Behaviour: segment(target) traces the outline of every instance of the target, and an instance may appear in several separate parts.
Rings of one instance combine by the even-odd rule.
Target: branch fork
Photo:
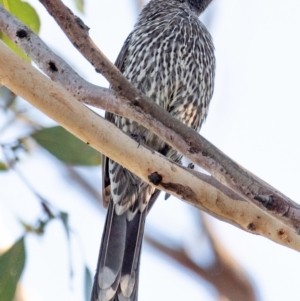
[[[9,13],[0,4],[0,30],[12,39],[51,79],[47,78],[34,68],[15,55],[1,42],[0,47],[0,82],[44,112],[78,137],[136,174],[146,182],[158,185],[158,188],[181,198],[194,206],[247,231],[262,235],[276,242],[300,251],[300,206],[269,185],[234,162],[204,138],[174,118],[132,86],[96,46],[88,35],[88,28],[59,0],[40,0],[57,22],[75,47],[90,61],[92,65],[108,79],[114,90],[107,89],[93,85],[84,80],[67,64],[50,50],[36,34]],[[139,123],[153,132],[193,162],[208,171],[212,176],[205,175],[178,165],[141,145],[137,148],[137,142],[131,139],[110,123],[88,109],[77,101],[105,109],[112,113],[125,116]],[[115,151],[120,144],[126,145],[123,157]],[[43,91],[50,91],[47,95]]]

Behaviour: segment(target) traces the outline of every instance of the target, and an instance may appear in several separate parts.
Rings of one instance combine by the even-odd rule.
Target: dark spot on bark
[[[254,223],[250,223],[249,225],[248,223],[247,229],[251,231],[255,231],[256,229],[256,227]]]
[[[277,232],[278,236],[282,239],[286,238],[287,234],[285,230],[283,229],[279,229]]]
[[[88,145],[90,145],[90,143],[88,142],[85,143]]]
[[[156,172],[153,173],[148,176],[149,181],[153,184],[155,185],[159,185],[162,181],[162,176]]]
[[[208,156],[208,153],[205,151],[203,151],[202,154],[204,157]]]
[[[51,61],[48,62],[50,63],[48,63],[50,71],[55,72],[59,71],[58,70],[58,67],[57,69],[55,62]]]
[[[28,35],[26,30],[22,29],[19,29],[16,33],[16,35],[17,37],[22,39],[23,38],[27,37],[27,35]]]
[[[187,200],[192,204],[199,204],[197,197],[195,193],[190,187],[182,185],[179,183],[161,183],[161,186],[170,191],[172,191],[174,192],[182,198],[182,199]]]
[[[77,43],[75,42],[73,42],[73,46],[78,49],[79,47]]]
[[[101,73],[99,69],[95,68],[95,70],[97,73]]]

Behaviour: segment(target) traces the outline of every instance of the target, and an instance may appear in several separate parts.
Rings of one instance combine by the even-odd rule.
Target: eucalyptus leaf
[[[60,126],[55,126],[37,131],[31,135],[37,142],[40,145],[47,150],[53,155],[60,160],[64,162],[69,164],[80,165],[92,166],[101,164],[101,157],[100,153],[70,133]]]
[[[21,237],[12,247],[0,256],[0,301],[12,301],[16,291],[17,284],[24,268],[26,255],[24,241],[24,237]]]
[[[0,161],[0,171],[4,171],[8,170],[8,168],[6,164],[4,162]]]
[[[74,0],[76,7],[81,13],[84,13],[84,0]]]
[[[60,218],[63,224],[64,228],[65,229],[68,240],[69,240],[70,236],[69,220],[69,216],[67,212],[65,212],[61,211],[59,215]]]

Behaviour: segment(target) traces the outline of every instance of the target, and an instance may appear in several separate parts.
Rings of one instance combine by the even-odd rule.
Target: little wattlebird
[[[214,87],[215,61],[212,39],[208,31],[198,18],[212,0],[151,0],[142,11],[132,32],[126,40],[116,62],[116,66],[133,85],[183,123],[198,132],[207,114]],[[143,237],[145,219],[151,206],[160,192],[153,186],[148,184],[117,163],[107,158],[103,158],[103,192],[104,202],[108,202],[108,210],[92,292],[91,301],[103,301],[110,300],[129,301],[138,300],[138,279],[141,248]],[[120,129],[136,138],[141,139],[142,143],[176,162],[180,162],[182,155],[175,150],[151,132],[133,121],[110,113],[106,113],[106,118],[117,125]]]

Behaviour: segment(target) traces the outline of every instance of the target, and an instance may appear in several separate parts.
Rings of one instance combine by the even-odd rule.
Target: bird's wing
[[[107,208],[109,203],[110,197],[110,182],[108,165],[109,163],[109,159],[104,155],[102,155],[102,184],[103,200],[103,204],[105,208]],[[132,35],[132,32],[127,38],[124,43],[122,48],[116,60],[115,65],[123,74],[124,71],[128,49]],[[111,122],[114,122],[114,114],[107,112],[105,112],[105,118]]]
[[[125,66],[125,65],[127,57],[127,54],[129,46],[133,33],[133,31],[127,38],[124,43],[122,48],[116,60],[115,65],[123,74]]]

